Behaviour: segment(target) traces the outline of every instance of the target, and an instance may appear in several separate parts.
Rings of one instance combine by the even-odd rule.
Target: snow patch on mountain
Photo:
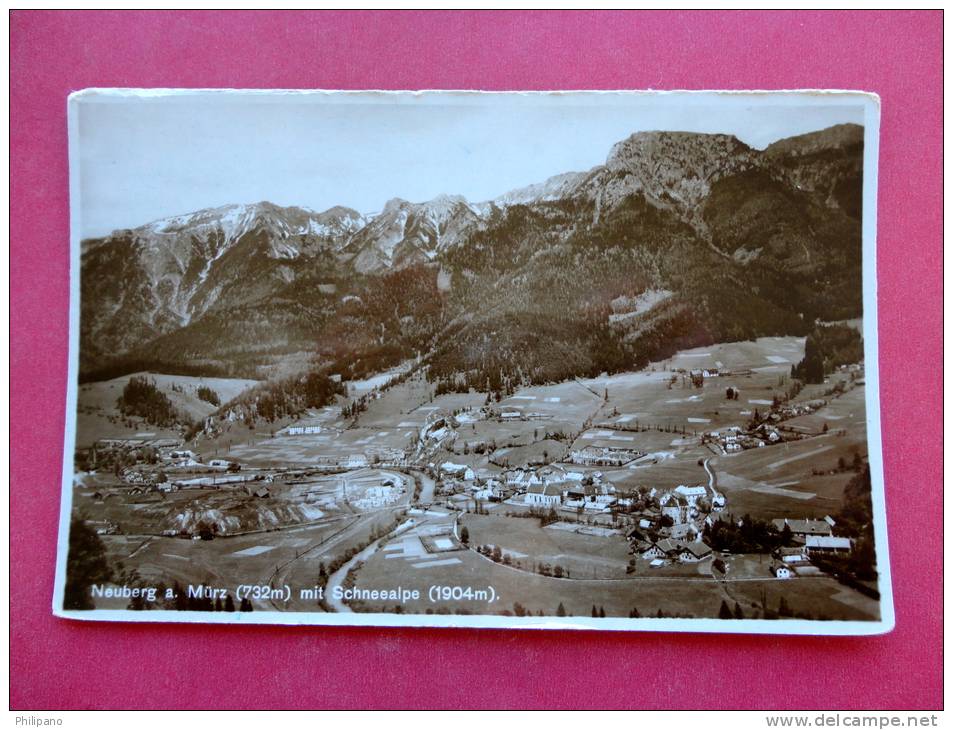
[[[569,172],[553,176],[540,183],[533,184],[510,191],[490,201],[498,206],[503,207],[514,205],[526,205],[563,199],[570,197],[581,182],[587,178],[594,170],[586,172]]]

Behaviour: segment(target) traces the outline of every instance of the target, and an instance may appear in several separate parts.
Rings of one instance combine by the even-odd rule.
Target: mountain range
[[[861,214],[863,127],[842,125],[752,149],[731,135],[641,131],[612,146],[604,164],[583,172],[568,172],[479,204],[448,194],[420,204],[394,198],[375,216],[338,206],[322,212],[264,202],[202,210],[81,242],[81,371],[87,380],[151,364],[158,370],[265,377],[300,367],[320,367],[350,378],[374,372],[416,355],[429,364],[428,375],[446,388],[501,386],[639,366],[678,347],[773,334],[804,334],[814,321],[855,317],[861,313]]]

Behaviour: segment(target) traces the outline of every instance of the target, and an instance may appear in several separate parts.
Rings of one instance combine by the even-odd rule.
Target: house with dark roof
[[[808,559],[806,546],[796,546],[792,547],[779,547],[774,551],[773,556],[781,562],[792,565],[802,564],[808,562]]]
[[[562,503],[562,490],[561,485],[554,483],[548,483],[546,484],[534,484],[529,486],[525,495],[525,504],[537,506],[556,506]]]
[[[678,560],[683,563],[692,562],[698,562],[712,557],[713,553],[711,548],[704,542],[691,542],[683,543],[681,548],[678,553]]]
[[[791,519],[787,518],[775,519],[771,522],[778,532],[783,532],[786,526],[795,537],[818,536],[832,536],[833,532],[834,520],[828,516],[823,519]]]

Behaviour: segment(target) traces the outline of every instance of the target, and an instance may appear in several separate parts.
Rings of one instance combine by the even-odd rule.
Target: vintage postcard
[[[89,89],[69,98],[72,253],[71,355],[55,614],[72,619],[843,634],[881,634],[894,626],[884,511],[877,370],[875,245],[879,99],[861,92],[379,92]]]

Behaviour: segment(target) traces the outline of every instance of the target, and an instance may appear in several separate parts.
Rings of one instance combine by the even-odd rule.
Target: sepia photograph
[[[894,627],[884,508],[877,363],[875,252],[879,98],[862,92],[393,92],[86,89],[69,97],[71,252],[70,372],[54,614],[82,620],[535,628],[800,634],[879,634]]]

